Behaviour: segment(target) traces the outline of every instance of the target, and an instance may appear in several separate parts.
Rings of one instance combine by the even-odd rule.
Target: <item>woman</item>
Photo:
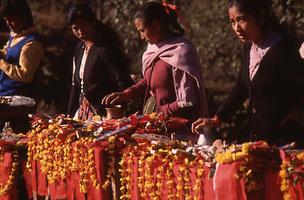
[[[44,49],[38,39],[38,34],[36,28],[34,27],[32,13],[26,1],[24,0],[18,1],[6,0],[2,2],[1,14],[11,32],[10,37],[6,45],[0,52],[0,96],[18,95],[31,96],[33,95],[32,87],[32,82],[43,57]]]
[[[213,118],[201,118],[192,124],[192,131],[198,133],[202,127],[209,125],[218,126],[221,121],[229,119],[236,111],[239,106],[249,97],[249,103],[248,110],[250,121],[250,136],[249,140],[265,140],[271,144],[280,145],[294,141],[303,147],[303,139],[301,139],[304,135],[303,126],[296,116],[295,111],[303,96],[304,68],[301,63],[299,55],[291,40],[274,21],[270,12],[271,1],[265,0],[228,0],[228,12],[232,28],[238,37],[244,44],[244,48],[243,63],[237,78],[235,85],[226,101],[222,104]]]
[[[25,0],[13,1],[15,0],[3,0],[1,3],[1,15],[6,23],[10,31],[10,37],[4,48],[0,50],[0,96],[9,96],[20,95],[30,97],[35,97],[35,86],[33,81],[38,70],[44,54],[44,49],[39,39],[39,36],[33,22],[32,14],[29,6]],[[26,132],[30,127],[29,119],[27,115],[30,113],[34,112],[35,108],[30,106],[29,108],[20,106],[16,107],[0,105],[0,129],[1,131],[5,121],[10,122],[15,132]]]
[[[73,64],[73,69],[72,88],[69,101],[68,112],[71,116],[75,115],[76,118],[84,120],[91,118],[95,114],[104,114],[103,109],[100,104],[100,99],[114,91],[121,90],[130,85],[130,78],[127,66],[128,66],[121,49],[117,35],[110,29],[96,19],[96,17],[90,7],[84,3],[77,3],[70,8],[67,20],[67,24],[71,27],[73,34],[80,40],[79,44],[75,48]]]
[[[144,96],[146,100],[150,95],[155,97],[156,111],[162,112],[166,115],[172,115],[184,118],[190,120],[194,120],[197,116],[207,116],[207,104],[202,75],[200,69],[199,59],[195,48],[188,39],[183,37],[184,32],[178,23],[175,12],[168,7],[157,2],[148,2],[136,13],[134,22],[136,27],[140,34],[142,40],[145,40],[148,44],[147,48],[142,57],[142,68],[143,78],[136,84],[122,92],[115,92],[105,97],[102,101],[103,104],[115,104],[122,101],[127,101],[130,99]]]

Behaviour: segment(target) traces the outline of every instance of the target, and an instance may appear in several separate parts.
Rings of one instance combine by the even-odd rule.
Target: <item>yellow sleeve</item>
[[[19,61],[19,65],[20,66],[9,63],[3,59],[0,59],[0,69],[10,78],[17,81],[28,83],[32,81],[39,66],[44,54],[44,49],[42,45],[37,41],[30,41],[23,46],[21,50]]]

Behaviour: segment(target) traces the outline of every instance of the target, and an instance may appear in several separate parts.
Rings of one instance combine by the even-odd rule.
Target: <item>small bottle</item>
[[[10,122],[5,122],[5,125],[3,129],[3,134],[4,136],[8,136],[13,134],[13,130],[11,126],[10,127]]]

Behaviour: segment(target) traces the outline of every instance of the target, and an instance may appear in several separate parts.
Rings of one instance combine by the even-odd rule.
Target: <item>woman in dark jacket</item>
[[[271,0],[229,0],[228,7],[228,11],[231,24],[234,31],[241,41],[245,43],[244,48],[243,62],[236,83],[231,92],[228,98],[220,107],[216,115],[212,119],[202,118],[193,123],[192,127],[193,131],[199,133],[202,127],[208,125],[219,125],[220,121],[229,119],[236,111],[248,97],[249,101],[248,111],[250,122],[250,136],[249,140],[265,140],[271,144],[280,145],[295,141],[299,146],[303,146],[303,141],[304,131],[301,119],[295,114],[303,96],[304,76],[304,67],[296,47],[293,43],[292,38],[283,32],[274,22],[270,12]]]
[[[103,109],[99,101],[106,95],[118,90],[121,90],[127,87],[131,82],[128,69],[128,64],[121,50],[121,48],[117,34],[108,27],[97,20],[96,17],[90,7],[84,3],[79,3],[72,6],[69,11],[67,23],[71,28],[75,36],[80,40],[79,44],[75,48],[73,64],[73,68],[72,89],[70,95],[68,110],[68,114],[75,115],[76,118],[85,120],[91,117],[95,114],[103,114]]]

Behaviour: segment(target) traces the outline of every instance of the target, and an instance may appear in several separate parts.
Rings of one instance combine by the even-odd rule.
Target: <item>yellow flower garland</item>
[[[281,168],[279,174],[281,178],[281,186],[280,188],[283,193],[284,200],[291,200],[292,198],[291,194],[288,192],[290,192],[290,188],[294,180],[293,174],[296,168],[304,165],[304,152],[300,152],[298,153],[293,153],[287,154],[287,159],[282,161],[282,163],[280,167]],[[301,172],[300,176],[304,176],[304,172]]]
[[[131,173],[133,164],[131,165],[127,163],[131,163],[130,158],[133,162],[133,156],[138,156],[138,170],[137,185],[139,190],[140,198],[147,199],[161,199],[162,195],[161,190],[165,187],[162,181],[166,180],[167,197],[169,200],[176,199],[200,199],[202,196],[201,192],[202,186],[204,161],[202,157],[198,157],[190,156],[186,153],[177,152],[176,154],[172,154],[173,146],[160,146],[147,144],[137,147],[129,147],[125,150],[120,163],[122,168],[120,171],[122,177],[121,180],[121,188],[122,195],[121,199],[130,199],[128,195],[130,191],[128,189],[132,185],[131,181]],[[195,187],[191,188],[190,169],[194,167],[197,167],[196,175],[197,179],[195,183]],[[175,177],[174,168],[175,164],[179,165],[178,170],[179,176]],[[161,162],[156,168],[154,169],[155,163]],[[146,148],[141,148],[142,146],[146,146]],[[194,197],[190,195],[194,194]]]
[[[109,187],[111,183],[111,178],[114,177],[115,177],[115,145],[116,137],[114,136],[112,136],[108,138],[108,140],[109,144],[107,149],[109,158],[108,164],[108,168],[105,182],[103,183],[102,188],[105,189]]]
[[[250,142],[248,143],[243,143],[242,146],[241,151],[237,151],[235,145],[231,145],[228,150],[222,153],[216,153],[215,156],[216,162],[221,164],[228,163],[232,163],[232,162],[244,160],[245,161],[240,167],[238,174],[235,175],[237,179],[244,178],[245,183],[246,187],[246,191],[250,192],[250,191],[254,190],[254,189],[256,185],[255,181],[252,180],[253,174],[253,170],[249,168],[248,167],[249,162],[251,162],[251,160],[249,156],[250,146],[253,144]]]
[[[48,125],[45,129],[45,125],[37,125],[32,131],[28,133],[28,153],[27,168],[31,169],[31,165],[32,161],[36,160],[40,161],[42,173],[46,174],[49,183],[53,183],[65,179],[70,172],[78,172],[80,176],[80,191],[84,193],[88,192],[88,185],[90,181],[96,189],[100,189],[100,185],[97,179],[94,156],[94,148],[92,144],[96,140],[90,137],[84,137],[75,142],[73,148],[73,141],[69,134],[65,139],[60,137],[66,132],[71,133],[70,127],[64,128],[59,126],[56,122],[59,119],[55,119],[53,123]]]
[[[202,182],[203,178],[202,178],[204,174],[204,164],[205,164],[202,158],[200,158],[196,160],[197,166],[196,176],[196,180],[194,188],[193,187],[194,193],[194,200],[199,200],[201,195],[202,196],[204,195],[201,193],[202,189]]]
[[[14,182],[15,178],[15,174],[18,166],[19,158],[18,151],[16,150],[14,150],[13,155],[12,154],[13,158],[13,159],[11,171],[6,184],[4,184],[0,183],[0,196],[6,195],[11,188]],[[3,153],[4,155],[4,152]]]
[[[242,146],[242,147],[241,151],[236,152],[236,146],[234,145],[230,146],[230,148],[226,151],[222,153],[216,153],[215,156],[216,162],[221,163],[229,163],[240,160],[244,159],[248,157],[249,153],[250,146],[252,143],[248,142],[250,143],[244,143]]]
[[[132,148],[128,148],[126,149],[125,149],[128,153],[123,154],[122,158],[119,164],[120,164],[121,168],[120,167],[119,171],[121,175],[120,181],[121,183],[120,192],[121,190],[121,195],[120,199],[122,200],[131,199],[131,193],[130,195],[131,185],[129,184],[131,179],[132,165],[131,166],[132,161],[130,162],[133,156],[133,150]]]

